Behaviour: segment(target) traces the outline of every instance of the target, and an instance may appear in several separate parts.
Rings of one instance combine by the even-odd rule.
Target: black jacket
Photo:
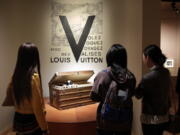
[[[110,85],[112,88],[116,87],[116,83],[112,83],[111,84],[112,80],[117,80],[115,81],[119,82],[124,80],[118,80],[122,77],[119,76],[123,76],[126,77],[127,81],[129,82],[128,85],[130,92],[131,93],[134,93],[136,81],[134,75],[129,71],[128,70],[124,72],[121,69],[121,72],[111,73],[114,72],[110,69],[112,68],[108,68],[98,73],[94,80],[94,83],[91,94],[91,98],[92,100],[100,102],[100,103],[97,110],[97,127],[101,129],[107,130],[120,131],[125,131],[130,130],[132,125],[132,122],[133,121],[120,124],[115,123],[108,121],[108,122],[101,119],[101,111],[102,105],[105,99],[107,92],[109,88]],[[131,109],[133,108],[132,105],[132,98],[131,100],[132,94],[131,95],[130,100],[131,105]]]
[[[170,103],[170,99],[169,95],[170,91],[170,75],[169,70],[163,67],[154,67],[150,72],[144,75],[140,83],[136,89],[136,90],[135,94],[137,98],[142,98],[142,113],[152,115],[165,115],[169,111]]]

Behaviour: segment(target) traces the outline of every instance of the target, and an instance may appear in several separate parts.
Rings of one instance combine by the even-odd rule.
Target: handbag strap
[[[108,87],[108,90],[105,97],[104,104],[108,103],[107,102],[107,100],[110,96],[111,91],[110,86],[113,80],[114,80],[110,70],[108,68],[106,71],[108,75],[111,80]]]

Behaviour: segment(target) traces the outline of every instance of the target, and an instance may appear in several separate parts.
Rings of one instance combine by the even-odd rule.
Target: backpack
[[[132,101],[129,92],[129,81],[127,76],[126,79],[127,77],[126,81],[120,83],[115,80],[112,76],[110,72],[109,74],[112,80],[110,84],[101,109],[101,114],[102,120],[106,120],[114,122],[118,122],[122,123],[125,122],[132,121]]]

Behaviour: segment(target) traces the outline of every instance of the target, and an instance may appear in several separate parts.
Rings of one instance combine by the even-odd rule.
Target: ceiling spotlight
[[[179,9],[175,9],[177,10],[175,11],[178,16],[180,12]]]
[[[176,2],[172,2],[171,6],[172,6],[173,11],[175,11],[176,15],[179,15],[180,14],[180,10],[176,7]]]

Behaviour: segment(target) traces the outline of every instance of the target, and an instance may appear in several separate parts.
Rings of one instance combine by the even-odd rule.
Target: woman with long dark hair
[[[102,71],[98,73],[94,80],[94,83],[91,94],[91,99],[100,103],[97,110],[97,135],[131,135],[132,119],[134,118],[132,117],[133,111],[132,112],[133,105],[132,100],[131,98],[133,94],[135,87],[136,81],[134,75],[128,70],[127,65],[127,55],[126,50],[122,45],[118,44],[114,44],[108,51],[106,55],[107,67],[107,68]],[[114,112],[118,115],[117,117],[119,118],[114,117],[110,112],[110,114],[113,118],[106,117],[103,112],[105,104],[106,99],[109,103],[109,105],[111,105],[115,107],[117,111]],[[123,115],[124,113],[122,112],[127,112],[124,116],[119,113],[119,111],[121,111]]]
[[[167,123],[169,119],[168,116],[170,104],[170,74],[169,70],[164,67],[163,65],[166,60],[166,56],[163,54],[161,50],[157,45],[151,44],[144,49],[143,56],[143,61],[146,66],[150,69],[150,72],[146,73],[143,77],[136,90],[136,97],[138,98],[142,98],[142,108],[141,121],[142,125],[143,135],[162,135],[164,130],[165,130]]]
[[[42,91],[41,77],[40,68],[40,64],[38,48],[32,43],[24,43],[19,47],[17,61],[14,73],[12,77],[12,79],[8,87],[7,91],[7,95],[5,100],[3,104],[5,106],[14,105],[15,109],[15,113],[14,117],[13,128],[17,135],[40,135],[47,134],[48,128],[45,118],[45,112],[43,96]]]

